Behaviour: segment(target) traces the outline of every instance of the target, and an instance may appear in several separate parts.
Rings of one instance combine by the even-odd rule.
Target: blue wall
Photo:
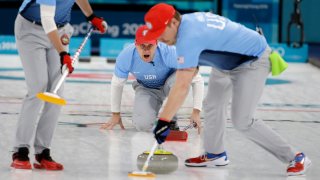
[[[223,0],[222,9],[222,15],[227,17],[232,20],[240,23],[244,25],[249,28],[254,29],[258,24],[263,29],[265,37],[269,43],[274,43],[278,42],[279,18],[279,0]]]

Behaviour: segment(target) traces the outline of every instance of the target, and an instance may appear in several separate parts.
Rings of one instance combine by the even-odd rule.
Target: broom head
[[[37,99],[38,97],[39,99],[44,101],[47,102],[54,104],[59,105],[61,106],[66,105],[66,101],[62,98],[55,94],[53,93],[46,92],[42,93],[38,93],[37,95]]]

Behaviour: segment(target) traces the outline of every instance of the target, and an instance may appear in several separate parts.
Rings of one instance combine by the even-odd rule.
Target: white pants
[[[206,152],[218,154],[225,151],[224,135],[225,129],[227,106],[232,94],[231,114],[231,118],[234,128],[242,133],[251,140],[262,147],[283,162],[288,162],[295,158],[295,152],[291,146],[261,120],[254,119],[253,115],[263,91],[267,77],[270,71],[270,65],[269,57],[271,50],[268,46],[263,55],[258,59],[254,61],[245,63],[234,69],[229,71],[212,68],[207,95],[204,104],[205,123],[204,128],[204,147]]]
[[[142,131],[152,131],[152,129],[154,125],[158,119],[158,115],[159,111],[162,106],[163,102],[168,95],[170,90],[174,83],[175,79],[175,73],[172,73],[167,79],[164,85],[159,89],[155,89],[147,88],[138,83],[137,81],[133,82],[133,87],[135,91],[135,95],[133,113],[133,120],[132,118],[133,124],[137,130]],[[173,121],[175,121],[178,119],[174,116]]]
[[[35,153],[41,153],[43,149],[50,147],[54,132],[56,127],[59,114],[62,106],[45,103],[41,114],[39,115],[43,102],[36,97],[37,93],[53,90],[57,82],[61,75],[60,64],[60,56],[45,33],[42,27],[32,23],[23,18],[21,15],[18,15],[15,22],[15,34],[17,46],[24,72],[27,86],[27,94],[23,102],[17,127],[15,139],[14,149],[15,153],[19,147],[28,147],[29,149],[35,135],[34,145]],[[59,35],[66,34],[70,37],[73,33],[73,29],[71,25],[68,24],[59,30]],[[63,89],[62,85],[57,93],[61,97]],[[68,46],[64,47],[68,50]]]

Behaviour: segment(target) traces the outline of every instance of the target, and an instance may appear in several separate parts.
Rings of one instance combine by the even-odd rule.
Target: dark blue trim
[[[32,4],[36,2],[36,0],[31,0],[20,13],[23,17],[23,14]]]
[[[253,56],[249,56],[241,54],[228,52],[218,51],[209,50],[205,50],[201,52],[199,59],[199,65],[206,66],[216,67],[220,69],[227,70],[231,70],[246,62],[257,59],[257,57]]]

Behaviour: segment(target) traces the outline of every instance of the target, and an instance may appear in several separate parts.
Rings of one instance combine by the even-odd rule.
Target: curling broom
[[[57,92],[61,86],[65,79],[69,73],[69,71],[66,67],[65,64],[63,67],[63,71],[62,76],[59,80],[57,84],[52,93],[51,92],[47,92],[39,93],[35,96],[38,96],[36,97],[42,100],[53,104],[62,105],[66,105],[66,100],[57,95]],[[72,66],[78,60],[81,52],[87,41],[91,35],[93,30],[93,27],[91,27],[87,33],[79,48],[77,50],[75,54],[72,59]]]
[[[147,172],[147,168],[148,168],[151,157],[154,155],[156,148],[157,150],[158,144],[156,140],[146,160],[142,169],[142,171],[137,171],[129,172],[128,175],[130,177],[138,177],[151,178],[155,178],[156,175],[155,174],[151,172]]]

